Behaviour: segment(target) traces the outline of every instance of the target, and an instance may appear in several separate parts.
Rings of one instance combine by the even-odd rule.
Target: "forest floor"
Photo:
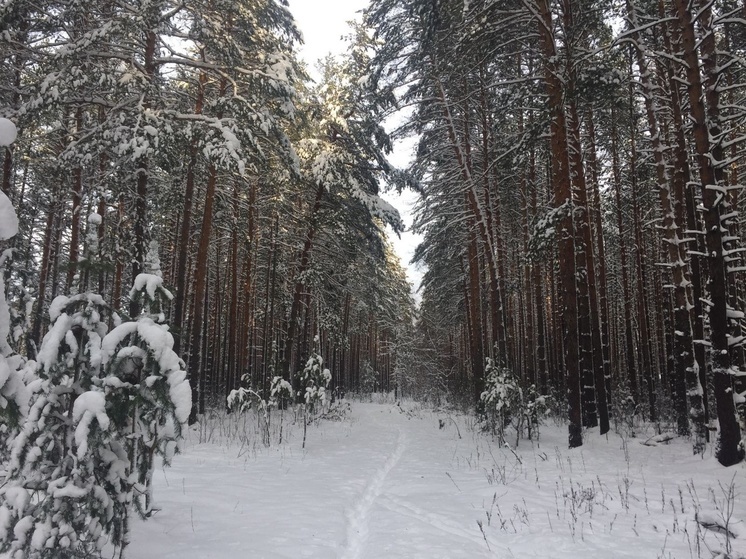
[[[424,409],[414,404],[393,405],[354,402],[345,420],[309,426],[306,447],[302,449],[302,427],[290,425],[287,412],[282,423],[284,442],[265,448],[255,430],[254,416],[216,416],[190,431],[182,454],[176,456],[170,468],[156,470],[154,481],[157,512],[148,522],[134,521],[127,559],[338,558],[618,558],[708,558],[729,550],[731,559],[746,556],[746,466],[720,467],[709,450],[704,458],[692,456],[689,442],[680,438],[660,445],[640,434],[633,438],[587,431],[584,446],[569,451],[564,426],[543,425],[539,443],[523,440],[516,449],[501,448],[492,437],[476,428],[468,417]],[[274,412],[272,438],[279,436],[279,413]]]

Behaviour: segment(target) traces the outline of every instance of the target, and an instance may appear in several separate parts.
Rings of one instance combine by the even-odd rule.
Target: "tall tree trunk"
[[[176,285],[174,303],[174,318],[172,330],[174,334],[174,352],[180,354],[182,337],[186,335],[184,320],[187,289],[187,258],[191,247],[190,238],[195,179],[198,154],[198,139],[195,135],[190,142],[184,198],[177,250],[178,254],[176,272]],[[204,99],[204,88],[206,77],[205,73],[200,73],[198,83],[197,96],[195,104],[195,114],[202,114]]]
[[[77,165],[73,168],[72,175],[73,180],[72,189],[71,237],[70,235],[69,257],[69,261],[66,279],[66,287],[69,292],[71,290],[74,278],[78,271],[79,249],[80,220],[82,196],[83,185],[82,184],[82,169],[80,165]],[[75,123],[76,131],[79,135],[83,127],[83,114],[82,109],[78,108],[75,113]]]
[[[47,286],[52,266],[54,259],[52,249],[55,244],[53,240],[53,235],[58,234],[55,230],[54,225],[58,211],[56,197],[54,191],[48,211],[43,238],[44,239],[40,271],[38,291],[34,312],[34,319],[32,331],[27,346],[27,351],[29,358],[34,358],[38,349],[42,334],[42,329]]]
[[[635,242],[635,262],[638,297],[637,302],[637,315],[639,331],[639,348],[641,359],[641,378],[646,389],[649,417],[652,422],[657,422],[656,384],[650,348],[652,344],[650,324],[650,312],[647,297],[647,268],[644,239],[641,220],[641,208],[639,202],[639,193],[637,177],[637,164],[636,131],[634,126],[630,136],[631,150],[630,166],[631,180],[632,208]]]
[[[630,394],[635,405],[639,404],[639,392],[638,377],[635,354],[632,315],[632,298],[624,230],[624,221],[621,192],[622,187],[621,180],[621,168],[619,158],[618,136],[616,125],[616,112],[612,106],[611,115],[612,127],[611,132],[612,154],[612,171],[616,208],[617,226],[619,234],[619,247],[622,277],[622,287],[624,302],[623,306],[624,310],[625,337],[625,353],[627,369],[626,379],[629,384]]]
[[[655,87],[648,67],[646,50],[637,33],[634,33],[638,66],[652,147],[662,216],[662,229],[667,250],[667,267],[671,270],[674,301],[674,407],[676,411],[678,432],[682,436],[689,435],[689,409],[692,409],[694,423],[698,426],[695,430],[694,453],[704,452],[703,425],[701,415],[697,410],[701,407],[701,401],[695,402],[701,392],[698,380],[693,374],[696,369],[694,355],[690,314],[690,283],[686,262],[685,239],[681,235],[683,220],[683,207],[672,194],[672,179],[668,172],[664,154],[669,151],[664,144],[662,134],[658,122]],[[636,10],[629,2],[630,19],[634,27],[638,26]],[[693,399],[690,407],[687,401],[687,382]]]
[[[480,397],[484,389],[484,360],[483,333],[481,313],[480,280],[479,259],[478,254],[476,233],[472,221],[468,234],[469,240],[467,254],[468,275],[469,279],[468,287],[469,299],[469,327],[470,353],[472,368],[475,402],[478,406],[480,402]]]
[[[147,158],[143,159],[137,162],[135,202],[134,209],[134,256],[132,260],[132,282],[143,270],[143,265],[147,249],[147,200],[149,175]],[[155,58],[157,37],[155,31],[149,30],[146,34],[146,40],[144,58],[144,68],[148,79],[153,86],[156,70]],[[136,300],[131,300],[129,307],[130,316],[134,318],[141,312]],[[150,104],[147,100],[143,105],[145,110],[150,109]]]
[[[209,169],[205,197],[205,201],[195,266],[194,311],[191,323],[191,339],[189,351],[188,370],[192,391],[192,408],[189,421],[192,425],[197,419],[197,414],[204,413],[204,391],[206,372],[201,365],[200,342],[206,316],[204,312],[207,289],[208,260],[217,177],[217,170],[211,165]]]
[[[226,376],[225,395],[229,394],[231,390],[238,386],[240,379],[236,378],[239,370],[237,362],[238,345],[240,338],[239,334],[240,328],[238,317],[239,305],[239,295],[238,291],[239,277],[239,268],[238,261],[239,257],[238,224],[240,214],[239,205],[239,196],[238,179],[234,178],[232,202],[233,210],[231,234],[230,300],[229,313],[229,319],[227,325],[227,353],[225,366]]]
[[[480,197],[476,191],[476,186],[469,160],[468,143],[466,146],[460,141],[454,116],[442,82],[436,76],[436,81],[448,137],[459,170],[466,189],[466,206],[468,214],[473,216],[479,238],[484,245],[488,271],[492,283],[495,279],[501,281],[503,277],[499,272],[495,261],[496,255],[496,249],[492,242],[486,217],[486,210],[481,202]],[[473,364],[475,378],[483,378],[484,372],[484,363]],[[493,211],[494,220],[500,219]],[[495,222],[495,227],[499,228],[499,224]]]
[[[716,456],[721,465],[728,466],[741,462],[744,456],[733,396],[733,380],[731,374],[731,350],[728,343],[727,263],[723,243],[723,231],[727,231],[721,219],[721,209],[724,198],[724,181],[717,176],[723,172],[714,162],[723,162],[722,150],[719,144],[720,134],[718,119],[719,104],[717,88],[714,81],[708,80],[707,95],[708,108],[705,109],[696,38],[690,4],[685,0],[675,0],[685,62],[690,114],[699,169],[705,227],[705,237],[709,270],[710,301],[709,310],[712,370],[718,418],[720,429]],[[701,43],[703,58],[712,58],[711,62],[716,64],[714,38],[710,32]],[[701,13],[702,21],[709,21],[709,14]],[[704,12],[709,12],[709,7],[705,7]]]
[[[481,115],[482,159],[482,182],[488,235],[494,248],[497,248],[495,219],[493,210],[499,212],[499,201],[496,196],[493,202],[492,197],[490,179],[490,122],[487,101],[486,78],[484,74],[484,68],[480,66],[480,93]],[[496,346],[499,360],[506,360],[507,356],[504,311],[498,276],[490,271],[489,276],[489,301],[491,330],[490,347],[485,348],[491,356]],[[490,246],[485,246],[485,251],[490,250]],[[495,191],[497,195],[497,184],[494,184]],[[499,254],[495,254],[494,258],[500,258]],[[486,260],[492,257],[486,254]],[[491,269],[488,263],[487,270]]]
[[[588,164],[590,172],[590,192],[589,211],[592,218],[597,254],[598,273],[597,278],[597,301],[593,308],[599,313],[599,324],[601,367],[596,373],[596,381],[598,385],[601,381],[599,374],[603,377],[607,405],[606,424],[605,431],[603,417],[601,423],[601,434],[605,434],[608,430],[608,404],[611,400],[611,366],[609,314],[607,287],[607,271],[605,245],[603,232],[599,174],[599,167],[596,146],[596,138],[593,114],[590,108],[587,113],[587,123],[589,140],[588,151]]]
[[[117,220],[116,227],[118,235],[115,242],[114,255],[114,281],[112,289],[112,304],[115,310],[120,309],[122,303],[121,298],[123,278],[123,270],[124,266],[122,248],[118,240],[123,231],[123,223],[125,219],[125,204],[123,195],[120,195],[117,204]]]
[[[702,251],[702,236],[694,232],[700,229],[693,192],[689,185],[691,176],[682,110],[681,89],[680,79],[675,71],[671,60],[666,59],[666,71],[669,87],[672,122],[674,162],[672,179],[676,210],[683,212],[680,223],[685,223],[688,233],[685,238],[694,233],[694,238],[686,240],[694,243],[698,253]],[[689,263],[693,307],[689,310],[694,341],[694,352],[696,363],[695,370],[689,372],[687,383],[690,400],[691,414],[696,436],[709,441],[709,432],[706,428],[709,416],[707,376],[708,366],[704,342],[704,317],[702,303],[702,280],[699,257],[690,258],[687,253],[685,260]],[[679,51],[680,35],[674,23],[663,26],[664,46],[667,52],[674,52],[673,42]],[[662,19],[668,14],[663,0],[659,0],[659,15]],[[675,6],[672,12],[675,18],[676,12]]]
[[[561,287],[560,292],[564,338],[564,364],[567,384],[569,425],[569,447],[574,448],[582,445],[582,422],[581,411],[580,366],[578,351],[578,320],[577,296],[575,276],[575,235],[573,221],[573,205],[564,99],[563,85],[554,62],[557,57],[549,0],[537,0],[539,38],[544,60],[544,77],[548,98],[551,119],[550,130],[552,161],[552,177],[555,187],[555,206],[561,214],[558,230],[558,237]]]
[[[290,381],[290,372],[293,365],[292,359],[296,341],[298,326],[302,309],[304,289],[303,277],[310,268],[310,257],[318,227],[318,217],[325,188],[323,184],[318,184],[315,197],[308,220],[309,225],[305,237],[304,245],[300,255],[290,312],[285,338],[283,356],[283,379]]]

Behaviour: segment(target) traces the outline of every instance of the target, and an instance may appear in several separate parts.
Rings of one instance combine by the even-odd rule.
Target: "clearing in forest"
[[[260,437],[239,435],[253,429],[252,416],[215,418],[190,432],[183,454],[174,458],[173,467],[156,471],[155,496],[159,510],[148,522],[136,522],[126,554],[129,559],[290,558],[477,558],[481,557],[602,558],[708,558],[728,549],[734,558],[746,553],[746,503],[741,495],[746,485],[744,465],[723,469],[712,456],[692,457],[689,441],[675,439],[666,444],[657,444],[645,436],[625,437],[613,433],[607,438],[589,432],[584,447],[567,450],[565,427],[543,426],[540,443],[522,440],[516,449],[502,447],[465,417],[421,409],[414,405],[354,403],[345,421],[322,423],[309,429],[306,450],[301,449],[302,430],[289,424],[287,412],[283,424],[285,441],[266,449]],[[279,429],[279,415],[274,416],[273,430]]]

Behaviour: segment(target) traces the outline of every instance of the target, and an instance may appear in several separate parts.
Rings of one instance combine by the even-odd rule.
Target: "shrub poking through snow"
[[[255,407],[260,408],[266,405],[260,394],[249,388],[240,387],[237,389],[231,390],[227,398],[227,405],[229,410],[243,413],[248,411]]]
[[[280,407],[284,407],[284,404],[292,399],[292,385],[280,376],[274,376],[270,385],[270,401],[273,406]]]
[[[27,559],[98,557],[106,541],[123,549],[127,543],[129,507],[133,504],[145,516],[151,511],[150,485],[154,455],[161,455],[167,464],[174,452],[191,407],[191,394],[183,364],[173,350],[173,338],[161,320],[160,303],[162,297],[171,298],[158,275],[146,274],[137,277],[133,294],[145,302],[145,310],[135,321],[125,322],[107,333],[105,317],[111,312],[100,296],[89,293],[56,298],[50,307],[51,328],[43,340],[36,361],[26,365],[27,391],[31,393],[28,414],[12,444],[6,480],[0,491],[0,552]]]
[[[282,413],[288,402],[292,402],[292,386],[280,376],[274,376],[271,381],[268,398],[264,399],[261,394],[250,388],[240,387],[231,391],[227,398],[228,410],[244,413],[254,408],[256,409],[259,429],[263,436],[263,442],[266,446],[270,446],[270,430],[271,408],[280,408],[280,444],[282,440]],[[242,375],[242,382],[249,383],[250,375]]]
[[[240,387],[231,391],[227,398],[227,402],[228,408],[232,411],[244,412],[248,411],[254,407],[258,409],[263,408],[270,409],[274,407],[284,408],[286,403],[291,401],[292,395],[292,387],[290,383],[279,376],[274,376],[270,383],[269,397],[265,399],[261,394],[250,388]],[[249,382],[249,375],[243,375],[242,382]]]

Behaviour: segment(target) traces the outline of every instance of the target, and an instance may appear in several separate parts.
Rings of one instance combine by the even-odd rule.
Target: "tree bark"
[[[552,159],[552,177],[555,187],[555,206],[562,214],[558,230],[560,290],[564,337],[564,363],[567,387],[569,424],[568,429],[569,447],[574,448],[582,445],[582,423],[581,408],[580,367],[578,351],[578,335],[577,296],[575,276],[575,236],[573,220],[573,205],[565,110],[563,85],[554,63],[557,57],[555,41],[552,31],[552,17],[548,0],[537,0],[539,40],[544,60],[544,76],[551,120],[550,127],[550,136]]]
[[[718,419],[720,427],[716,456],[721,465],[728,466],[741,462],[745,454],[740,445],[741,437],[733,396],[733,379],[731,373],[731,350],[729,346],[727,268],[723,231],[727,232],[721,218],[721,210],[726,191],[721,169],[717,164],[723,160],[722,151],[718,141],[720,137],[718,113],[719,109],[718,92],[714,81],[708,80],[706,93],[708,105],[706,109],[693,20],[690,6],[686,0],[675,0],[686,72],[690,114],[699,170],[704,217],[710,293],[709,310],[712,370]],[[714,38],[710,32],[703,40],[701,46],[703,58],[711,58],[715,61]],[[703,20],[709,20],[708,14],[702,13]]]

